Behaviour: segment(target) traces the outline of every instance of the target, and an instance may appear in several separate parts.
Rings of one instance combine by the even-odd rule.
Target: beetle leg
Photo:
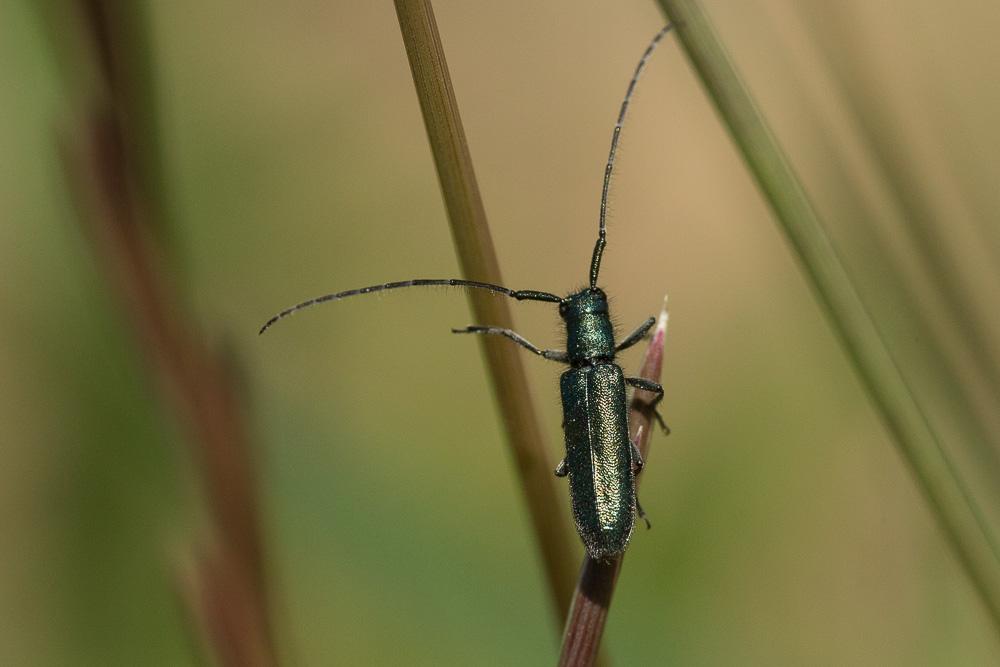
[[[560,477],[564,477],[568,475],[569,470],[565,459],[563,459],[557,466],[554,472],[555,476]]]
[[[633,461],[635,468],[635,475],[638,475],[644,467],[645,463],[640,451],[638,447],[638,443],[641,437],[642,431],[642,426],[640,425],[636,435],[635,439],[630,441],[633,457]]]
[[[512,330],[498,327],[473,325],[459,329],[452,329],[452,333],[477,333],[503,336],[509,339],[536,354],[546,359],[561,362],[568,362],[568,356],[566,352],[554,350],[544,350],[539,348]]]
[[[642,435],[642,425],[640,425],[634,439],[630,441],[633,458],[633,462],[635,466],[635,473],[636,477],[643,469],[645,464],[638,445]],[[651,524],[648,519],[639,501],[637,487],[635,490],[635,500],[637,515],[647,524],[647,529],[651,528]]]
[[[640,518],[646,523],[647,529],[651,529],[651,524],[646,515],[639,501],[637,492],[636,491],[635,500],[637,513]]]
[[[645,337],[656,322],[655,317],[650,317],[645,321],[635,330],[630,334],[614,349],[619,352],[637,343]]]
[[[661,385],[655,382],[641,378],[625,378],[626,383],[636,388],[658,394],[649,405],[658,423],[668,436],[670,433],[670,429],[664,421],[661,415],[657,409],[657,406],[664,396],[664,391]]]
[[[654,416],[665,435],[670,435],[671,431],[670,427],[666,424],[662,416],[659,411],[653,408]]]

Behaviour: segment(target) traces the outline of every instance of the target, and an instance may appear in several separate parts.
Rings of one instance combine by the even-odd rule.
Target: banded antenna
[[[638,62],[622,103],[613,132],[609,156],[604,175],[600,209],[599,234],[593,253],[590,271],[590,288],[596,288],[601,261],[606,242],[606,220],[608,195],[616,152],[623,123],[638,80],[647,62],[660,41],[673,26],[667,23],[653,38]]]
[[[393,282],[338,292],[310,299],[282,311],[270,318],[259,330],[259,334],[263,334],[267,329],[280,320],[308,307],[353,296],[406,287],[433,286],[450,286],[480,289],[507,296],[520,300],[530,300],[557,303],[563,301],[560,297],[550,293],[533,290],[513,290],[497,285],[483,282],[459,279],[415,279],[405,281]]]

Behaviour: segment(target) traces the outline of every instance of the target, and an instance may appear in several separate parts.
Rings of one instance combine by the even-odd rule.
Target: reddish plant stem
[[[609,561],[597,561],[585,556],[566,622],[559,665],[563,667],[579,667],[593,665],[596,661],[616,582],[621,569],[623,555]],[[654,426],[654,416],[650,406],[654,396],[651,392],[636,390],[629,407],[629,434],[639,433],[639,448],[644,460],[648,463],[649,442]],[[663,354],[667,325],[666,301],[637,376],[658,382],[661,376]],[[644,477],[641,473],[636,478],[636,485]]]
[[[218,662],[224,665],[274,665],[277,661],[267,611],[267,597],[254,465],[238,394],[227,368],[185,318],[150,229],[156,213],[147,195],[149,182],[143,176],[135,95],[138,85],[128,77],[128,65],[136,56],[122,46],[135,36],[127,34],[126,10],[119,3],[99,0],[80,0],[80,12],[100,79],[98,89],[83,105],[82,119],[72,137],[64,143],[67,170],[76,196],[80,219],[105,277],[136,337],[138,346],[168,409],[187,434],[209,507],[212,546],[202,549],[189,578],[194,588],[185,595]]]

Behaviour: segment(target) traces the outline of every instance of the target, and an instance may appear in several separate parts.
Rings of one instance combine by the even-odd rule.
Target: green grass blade
[[[777,222],[795,251],[816,296],[914,476],[955,553],[987,607],[996,626],[1000,631],[1000,552],[978,508],[910,390],[835,251],[801,185],[697,0],[658,0],[665,14],[676,26],[678,39],[773,211]]]

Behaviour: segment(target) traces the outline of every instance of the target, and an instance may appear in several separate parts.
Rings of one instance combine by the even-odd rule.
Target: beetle
[[[663,386],[646,379],[626,376],[615,360],[617,354],[642,340],[657,321],[651,316],[616,345],[606,293],[598,285],[600,266],[607,240],[606,227],[608,193],[621,130],[636,83],[654,49],[672,27],[668,24],[655,35],[640,59],[630,81],[616,121],[603,180],[598,236],[591,259],[588,285],[564,297],[540,290],[514,290],[490,283],[461,279],[420,279],[392,282],[328,294],[299,303],[274,315],[259,329],[261,334],[278,321],[308,307],[353,296],[407,287],[448,286],[485,290],[519,300],[556,303],[566,331],[566,351],[541,349],[511,329],[474,324],[451,332],[502,336],[544,358],[570,366],[560,377],[566,455],[555,470],[556,477],[569,477],[572,510],[576,526],[590,558],[605,561],[623,553],[631,536],[636,513],[645,520],[645,515],[637,499],[635,477],[645,466],[636,442],[628,436],[626,385],[656,394],[649,406],[664,431],[670,433],[656,407],[663,397]]]

